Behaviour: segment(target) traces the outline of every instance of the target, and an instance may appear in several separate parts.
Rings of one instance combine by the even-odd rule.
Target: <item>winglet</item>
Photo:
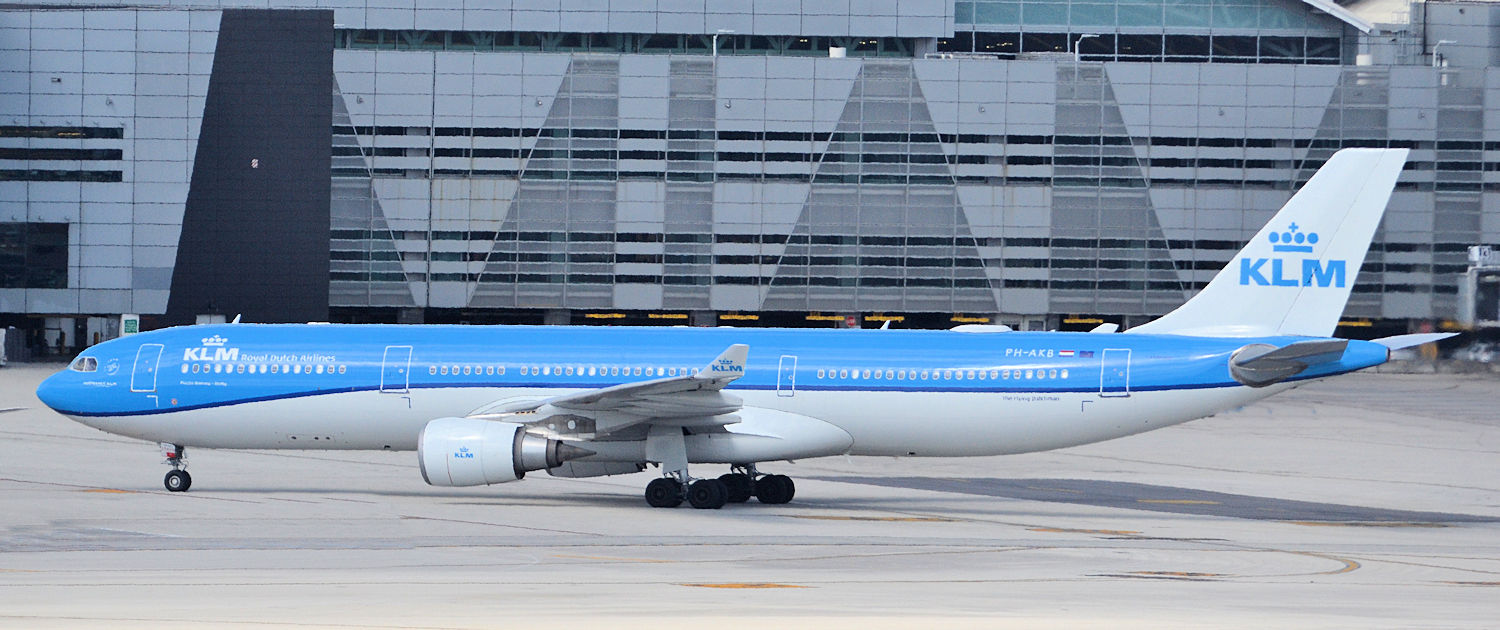
[[[744,344],[736,344],[730,346],[711,362],[696,373],[694,378],[727,382],[737,379],[744,375],[749,347]]]
[[[1386,346],[1389,350],[1396,350],[1418,346],[1446,339],[1457,335],[1459,333],[1419,333],[1393,336],[1373,340],[1373,342]]]

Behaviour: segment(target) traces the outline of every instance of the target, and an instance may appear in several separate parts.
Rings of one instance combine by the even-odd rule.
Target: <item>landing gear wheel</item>
[[[720,476],[718,480],[727,488],[727,503],[743,503],[749,500],[754,494],[754,481],[750,475],[741,473],[731,473]]]
[[[768,475],[756,481],[755,486],[755,495],[760,502],[767,504],[784,504],[791,501],[795,493],[795,485],[790,477],[783,475]]]
[[[653,507],[664,508],[676,507],[682,503],[683,499],[682,485],[674,479],[660,478],[654,480],[648,484],[645,490],[645,497],[649,505]]]
[[[164,485],[167,490],[171,492],[185,492],[190,488],[192,480],[187,471],[183,470],[171,470],[165,476],[164,481]]]
[[[721,509],[726,502],[728,492],[724,483],[716,479],[702,479],[692,483],[689,487],[688,494],[688,500],[692,507],[699,509]]]

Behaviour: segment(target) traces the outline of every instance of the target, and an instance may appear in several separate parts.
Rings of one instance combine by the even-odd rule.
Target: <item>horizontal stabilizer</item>
[[[1373,340],[1373,342],[1383,345],[1392,350],[1398,350],[1418,346],[1443,340],[1457,335],[1459,333],[1419,333],[1393,336]]]
[[[1234,352],[1230,360],[1230,373],[1236,381],[1251,387],[1263,387],[1283,381],[1304,371],[1314,365],[1341,360],[1347,344],[1347,340],[1331,339],[1298,342],[1279,348],[1266,344],[1249,344]]]

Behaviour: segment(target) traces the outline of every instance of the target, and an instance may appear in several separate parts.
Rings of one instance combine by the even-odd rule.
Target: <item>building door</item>
[[[381,377],[381,393],[406,394],[409,390],[409,375],[412,350],[412,346],[387,346],[384,353]]]
[[[795,378],[797,361],[797,357],[792,355],[782,355],[779,364],[777,384],[777,395],[783,397],[793,397],[795,394]]]
[[[1131,349],[1104,349],[1101,367],[1101,380],[1100,397],[1126,397],[1130,396],[1129,382]]]
[[[164,348],[163,344],[144,344],[139,347],[132,372],[131,385],[131,392],[155,392],[160,358]]]

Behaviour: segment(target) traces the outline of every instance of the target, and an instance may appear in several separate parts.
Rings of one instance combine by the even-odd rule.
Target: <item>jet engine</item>
[[[433,486],[474,486],[508,482],[521,479],[527,471],[554,468],[567,461],[595,454],[589,450],[527,432],[524,425],[470,418],[451,417],[433,420],[426,425],[419,436],[418,450],[419,464],[424,480]]]

